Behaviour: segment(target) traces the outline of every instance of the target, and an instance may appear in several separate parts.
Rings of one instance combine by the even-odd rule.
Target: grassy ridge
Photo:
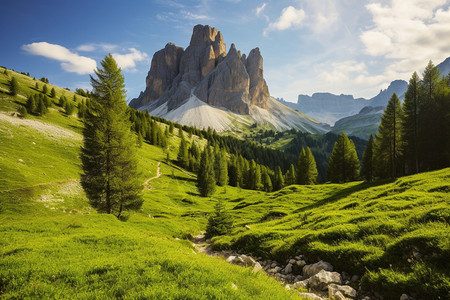
[[[298,254],[305,254],[309,263],[322,259],[331,262],[337,270],[362,275],[365,288],[377,291],[390,299],[398,299],[403,292],[415,292],[421,298],[444,299],[450,290],[450,230],[450,169],[404,177],[393,182],[330,184],[315,186],[290,186],[270,194],[221,186],[211,198],[199,198],[195,185],[196,176],[165,162],[167,151],[172,159],[176,156],[179,138],[171,135],[168,150],[144,144],[139,153],[142,182],[156,175],[156,165],[160,161],[162,176],[151,181],[143,193],[145,203],[139,212],[129,214],[128,222],[120,222],[111,216],[98,214],[91,209],[79,183],[80,164],[78,153],[81,142],[81,122],[73,116],[67,116],[56,107],[43,117],[29,116],[30,123],[11,122],[11,112],[26,101],[24,97],[12,97],[0,90],[0,154],[0,294],[5,298],[97,298],[114,297],[135,298],[139,296],[151,298],[285,299],[295,297],[295,293],[287,291],[272,279],[226,263],[222,260],[199,255],[185,238],[205,229],[207,217],[217,200],[222,198],[236,220],[232,235],[213,239],[216,249],[241,249],[247,252],[284,261],[288,257]],[[22,88],[32,91],[34,84],[32,78],[29,86],[17,75]],[[0,67],[0,88],[6,82]]]

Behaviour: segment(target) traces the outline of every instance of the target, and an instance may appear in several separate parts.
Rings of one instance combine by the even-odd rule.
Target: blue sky
[[[437,64],[450,56],[450,0],[373,0],[369,1],[349,0],[280,0],[276,1],[222,0],[177,1],[172,0],[136,1],[115,0],[89,1],[35,1],[16,0],[3,2],[0,23],[3,42],[0,48],[0,65],[30,74],[38,78],[45,76],[55,85],[72,88],[89,88],[89,75],[107,53],[112,53],[123,70],[129,99],[136,97],[145,87],[145,80],[153,53],[164,47],[168,41],[184,48],[188,46],[193,26],[197,24],[207,24],[215,27],[222,32],[228,49],[232,42],[242,52],[248,54],[252,48],[259,47],[264,59],[264,74],[272,96],[295,102],[298,94],[310,94],[316,92],[326,92],[352,94],[358,97],[372,97],[393,80],[398,79],[408,80],[414,71],[421,72],[430,59]]]

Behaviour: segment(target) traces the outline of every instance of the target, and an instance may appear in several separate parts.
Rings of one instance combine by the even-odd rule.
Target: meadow
[[[26,298],[46,298],[95,299],[110,298],[143,299],[297,299],[297,293],[286,289],[275,280],[261,273],[252,273],[251,269],[230,265],[220,258],[207,256],[197,251],[188,238],[205,230],[208,216],[219,199],[223,200],[234,219],[234,228],[230,235],[213,238],[213,250],[231,249],[284,262],[288,257],[303,254],[309,264],[321,259],[331,262],[336,270],[362,276],[361,282],[363,289],[376,291],[389,299],[398,299],[402,293],[414,293],[420,299],[446,299],[450,290],[450,168],[401,178],[394,181],[364,182],[310,186],[291,185],[273,193],[246,190],[228,186],[218,187],[213,197],[199,197],[196,187],[196,175],[179,168],[165,158],[176,158],[179,139],[176,133],[170,137],[168,149],[164,149],[144,143],[138,152],[142,182],[155,175],[159,162],[162,175],[150,181],[143,191],[144,205],[139,211],[126,213],[124,222],[110,215],[100,214],[92,209],[79,183],[80,166],[79,153],[82,123],[75,115],[67,116],[56,105],[43,117],[29,116],[25,120],[11,115],[34,92],[35,80],[9,70],[8,78],[0,67],[0,293],[3,299]],[[13,98],[6,92],[11,73],[18,77],[21,88],[19,95]],[[72,98],[73,92],[58,88],[57,93]]]

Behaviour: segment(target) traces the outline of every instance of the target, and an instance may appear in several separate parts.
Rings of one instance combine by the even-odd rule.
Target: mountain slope
[[[141,110],[148,110],[150,114],[163,117],[172,121],[201,128],[211,127],[218,131],[232,131],[247,129],[254,124],[277,130],[296,128],[300,130],[315,133],[323,133],[329,130],[327,126],[275,102],[270,96],[268,88],[263,75],[263,59],[258,48],[251,50],[248,57],[237,50],[233,43],[227,53],[221,32],[209,26],[198,25],[194,27],[189,46],[185,50],[170,43],[154,54],[150,70],[146,79],[146,90],[137,98],[132,100],[129,106]]]

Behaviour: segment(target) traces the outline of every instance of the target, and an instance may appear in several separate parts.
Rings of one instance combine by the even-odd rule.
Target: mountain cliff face
[[[222,34],[216,29],[207,25],[195,25],[189,46],[185,50],[170,43],[154,54],[146,81],[146,89],[137,98],[132,100],[129,106],[141,110],[148,110],[151,114],[159,116],[188,125],[194,125],[198,127],[212,127],[219,131],[232,130],[236,127],[247,126],[254,124],[265,125],[279,130],[293,128],[316,133],[322,133],[328,131],[325,126],[277,102],[271,97],[263,75],[263,59],[258,48],[251,50],[248,57],[237,50],[233,43],[227,52]]]

